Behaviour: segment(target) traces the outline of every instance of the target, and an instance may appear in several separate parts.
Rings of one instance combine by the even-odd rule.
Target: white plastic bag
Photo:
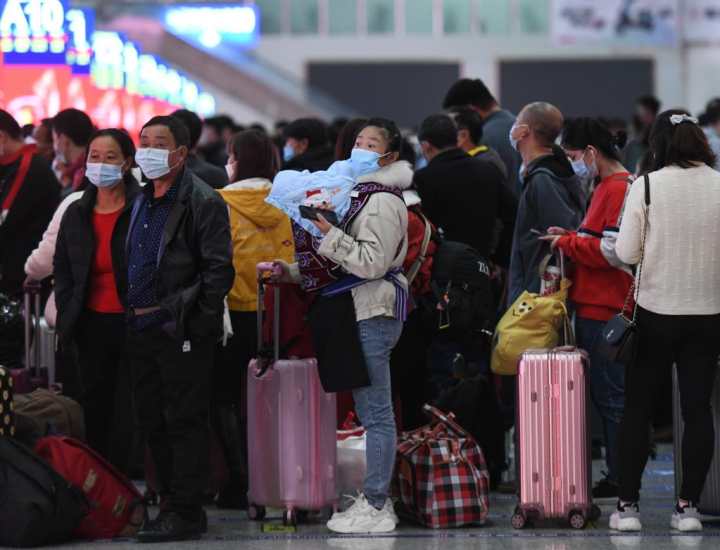
[[[336,484],[339,500],[342,503],[344,495],[355,495],[363,490],[366,468],[366,435],[363,430],[362,435],[351,436],[340,440],[340,432],[337,444],[337,471]]]

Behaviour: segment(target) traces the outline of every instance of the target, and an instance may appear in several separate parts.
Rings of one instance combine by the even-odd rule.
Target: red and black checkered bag
[[[398,446],[396,476],[402,505],[400,510],[403,515],[430,528],[444,528],[484,524],[489,510],[489,478],[482,450],[474,439],[456,423],[452,414],[446,415],[434,407],[425,404],[425,410],[431,419],[431,424],[405,434],[401,438]]]

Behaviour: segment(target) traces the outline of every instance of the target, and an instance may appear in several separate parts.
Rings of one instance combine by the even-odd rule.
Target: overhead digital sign
[[[94,10],[87,8],[71,8],[66,13],[66,23],[68,34],[68,41],[66,51],[66,63],[71,66],[73,74],[89,74],[92,57],[92,51],[91,42],[94,29]]]
[[[258,14],[254,5],[218,5],[214,6],[200,5],[183,5],[166,8],[165,13],[165,25],[173,34],[199,42],[203,46],[210,49],[217,47],[223,42],[244,45],[250,45],[256,42],[258,37]]]
[[[179,108],[194,110],[203,117],[215,112],[215,98],[202,91],[198,84],[157,57],[143,52],[135,44],[116,32],[94,31],[94,11],[88,8],[68,8],[66,0],[0,0],[0,107],[9,111],[22,123],[36,123],[43,118],[54,116],[61,109],[72,107],[84,110],[102,127],[122,127],[135,134],[144,122],[158,114],[165,114]]]
[[[60,65],[65,64],[67,38],[65,28],[65,19],[68,5],[65,0],[0,0],[0,46],[5,64],[27,64]]]

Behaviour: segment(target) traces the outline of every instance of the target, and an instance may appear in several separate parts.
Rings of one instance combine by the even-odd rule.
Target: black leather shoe
[[[202,516],[198,516],[197,520],[191,521],[184,518],[175,512],[161,512],[155,520],[146,523],[136,536],[139,543],[154,543],[169,542],[199,539],[203,533],[207,532],[207,518],[203,510]]]

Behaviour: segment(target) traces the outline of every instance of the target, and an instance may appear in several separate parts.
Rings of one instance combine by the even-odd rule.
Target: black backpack
[[[473,333],[479,333],[488,329],[494,317],[494,298],[491,277],[491,269],[489,263],[473,248],[467,244],[442,239],[438,243],[438,247],[434,253],[431,283],[434,306],[428,309],[434,320],[435,329],[447,333],[453,338],[465,339]]]
[[[21,547],[30,547],[63,543],[70,540],[74,531],[88,511],[88,504],[81,490],[70,485],[46,463],[23,445],[7,437],[0,437],[0,522],[0,546]]]

